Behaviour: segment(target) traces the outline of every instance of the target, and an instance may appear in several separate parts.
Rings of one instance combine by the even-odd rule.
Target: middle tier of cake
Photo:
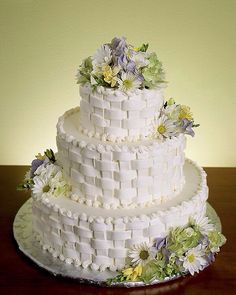
[[[185,181],[183,170],[184,160],[185,138],[182,134],[162,142],[155,139],[151,140],[139,141],[135,143],[118,143],[104,142],[95,138],[90,138],[79,131],[78,122],[80,114],[78,107],[65,113],[59,120],[57,127],[57,142],[59,163],[62,165],[66,179],[72,184],[72,199],[81,203],[87,204],[88,206],[110,208],[124,208],[145,207],[164,203],[172,198],[181,191]]]

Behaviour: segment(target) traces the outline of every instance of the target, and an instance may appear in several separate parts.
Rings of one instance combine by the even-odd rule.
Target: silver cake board
[[[112,283],[110,286],[107,282],[108,279],[115,277],[118,273],[107,270],[102,272],[89,269],[84,269],[81,267],[77,267],[72,264],[67,264],[57,258],[54,258],[47,250],[43,250],[39,242],[33,238],[32,229],[32,200],[31,198],[25,202],[19,210],[15,217],[13,225],[13,234],[20,250],[36,264],[41,268],[56,276],[60,276],[77,280],[79,283],[83,283],[106,287],[138,287],[154,285],[169,282],[182,277],[182,275],[167,277],[163,280],[154,280],[148,283],[145,283],[141,281],[131,282],[124,282]],[[207,202],[207,215],[215,225],[218,231],[221,231],[221,223],[219,218],[212,206]]]

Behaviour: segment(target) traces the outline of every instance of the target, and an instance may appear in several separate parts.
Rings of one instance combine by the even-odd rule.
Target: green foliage
[[[147,44],[142,44],[142,45],[139,49],[139,51],[144,52],[146,52],[149,46],[148,42]]]
[[[107,280],[107,284],[110,285],[114,284],[112,283],[124,282],[122,281],[127,281],[125,277],[121,272],[120,274],[119,274],[115,277]]]
[[[215,230],[211,230],[213,231],[209,231],[208,236],[209,242],[209,246],[208,246],[210,251],[213,252],[219,252],[221,246],[225,244],[226,240],[226,239],[223,234]]]
[[[104,82],[104,77],[102,76],[99,77],[99,76],[92,75],[92,76],[96,82],[96,84],[91,86],[93,86],[93,89],[96,89],[97,85],[99,85],[107,88],[111,88],[111,85],[105,81]]]
[[[29,178],[31,179],[26,179],[22,184],[21,182],[18,186],[17,184],[17,188],[16,188],[18,191],[29,190],[31,189],[33,184],[34,184],[33,179]]]
[[[90,76],[93,69],[92,63],[92,59],[93,58],[89,57],[85,59],[84,59],[82,63],[79,68],[79,74],[80,74],[77,81],[78,84],[85,84],[86,82],[90,82]]]
[[[168,244],[167,247],[170,251],[175,253],[178,256],[180,256],[190,249],[197,246],[198,245],[201,234],[199,230],[194,230],[194,228],[190,226],[191,227],[184,228],[178,227],[174,229],[171,230],[167,240],[168,240]]]
[[[158,83],[165,82],[164,79],[164,73],[162,68],[162,64],[158,59],[156,53],[151,53],[150,57],[149,58],[149,64],[145,67],[143,68],[142,73],[142,74],[144,78],[144,86],[148,88],[152,88],[156,86]]]
[[[44,153],[46,157],[50,160],[51,163],[55,163],[56,161],[54,151],[53,153],[52,149],[47,149]]]

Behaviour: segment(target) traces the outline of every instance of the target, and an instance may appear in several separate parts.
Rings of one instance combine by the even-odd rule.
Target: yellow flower
[[[142,272],[142,267],[140,263],[139,265],[138,265],[134,268],[134,272],[138,275],[136,276],[141,276]]]
[[[35,157],[37,158],[35,159],[41,160],[45,160],[45,155],[43,155],[40,153],[38,153]]]
[[[181,105],[180,108],[179,114],[179,118],[180,120],[183,119],[193,120],[193,116],[191,110],[190,112],[190,107],[183,105]]]
[[[112,85],[110,86],[113,87],[116,85],[117,81],[117,75],[120,70],[120,67],[116,66],[112,68],[108,65],[106,65],[102,67],[102,73],[104,77],[104,81]]]
[[[122,271],[123,275],[129,280],[129,279],[133,272],[133,268],[131,267],[123,270]]]
[[[124,276],[125,276],[127,280],[135,281],[140,275],[141,277],[142,271],[142,267],[140,264],[134,268],[131,267],[123,270],[122,272]]]

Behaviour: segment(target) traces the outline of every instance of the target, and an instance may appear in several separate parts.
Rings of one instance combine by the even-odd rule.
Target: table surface
[[[129,289],[123,288],[104,288],[80,284],[73,280],[56,277],[39,268],[19,251],[16,243],[13,238],[12,227],[15,215],[20,207],[29,197],[28,193],[16,191],[16,185],[21,182],[28,167],[26,166],[0,166],[0,193],[2,204],[0,207],[0,293],[3,294],[64,294],[119,294],[123,292],[126,294],[145,295],[168,294],[189,294],[193,295],[198,294],[204,295],[205,294],[236,294],[236,233],[235,229],[236,213],[236,168],[205,168],[208,175],[209,195],[209,202],[214,208],[221,219],[224,234],[227,238],[227,243],[222,248],[221,252],[217,255],[215,263],[210,266],[206,269],[193,277],[188,276],[167,284],[156,286]]]

